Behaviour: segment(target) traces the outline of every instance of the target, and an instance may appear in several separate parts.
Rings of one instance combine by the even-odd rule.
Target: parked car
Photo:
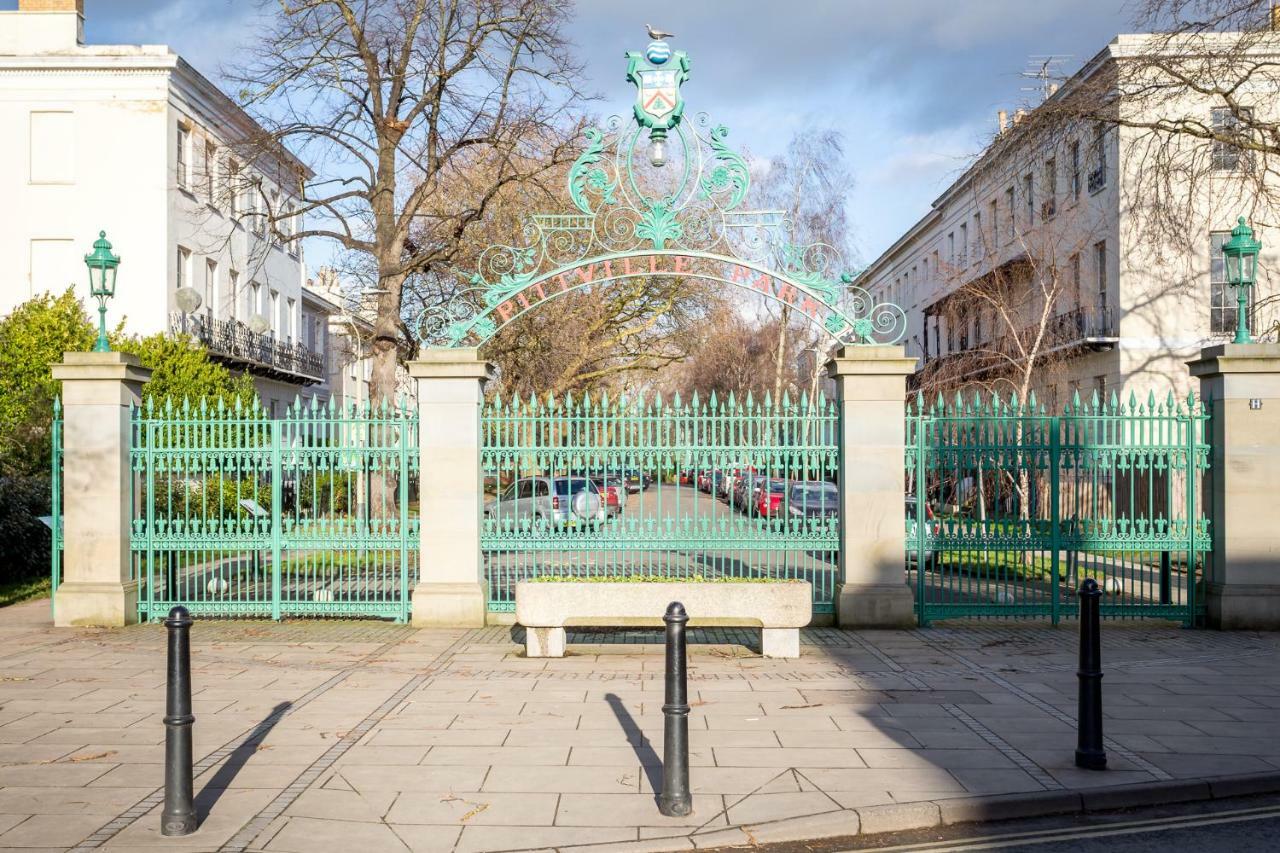
[[[604,523],[608,517],[607,506],[594,482],[589,478],[583,476],[523,477],[512,484],[495,498],[484,505],[485,518],[494,518],[500,521],[512,520],[516,524],[527,523],[535,527],[549,527],[557,530],[592,527]]]
[[[621,479],[625,482],[627,490],[633,493],[648,489],[651,483],[652,478],[647,473],[635,468],[630,468],[624,470],[620,475]]]
[[[744,513],[751,514],[756,510],[756,501],[759,495],[761,487],[771,478],[758,472],[748,471],[737,478],[730,501],[731,505]]]
[[[736,466],[728,469],[724,472],[724,476],[718,484],[715,494],[719,498],[728,502],[731,498],[735,486],[737,481],[745,472],[752,470],[746,466]]]
[[[838,516],[839,508],[839,494],[835,485],[824,481],[809,480],[791,483],[786,493],[787,512],[791,518],[807,520],[834,518]]]
[[[712,492],[714,476],[717,472],[713,469],[700,469],[696,476],[696,487],[701,491],[708,493]]]
[[[905,502],[906,534],[906,550],[908,562],[918,563],[918,506],[916,497],[906,497]],[[940,525],[930,504],[926,501],[924,506],[925,514],[925,552],[926,565],[937,569],[940,565],[938,550],[933,546],[940,531]]]
[[[623,481],[619,477],[596,473],[588,476],[602,497],[609,518],[614,518],[621,514],[625,508],[628,497],[628,489]]]
[[[754,493],[752,507],[754,514],[767,518],[773,518],[780,515],[787,484],[785,480],[774,478],[762,478],[759,487]]]

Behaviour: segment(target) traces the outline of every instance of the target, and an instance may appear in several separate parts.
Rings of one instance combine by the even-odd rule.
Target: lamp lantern
[[[1263,244],[1254,238],[1253,232],[1246,222],[1245,217],[1241,216],[1232,232],[1231,238],[1222,248],[1226,269],[1227,282],[1235,288],[1237,301],[1237,319],[1234,343],[1253,343],[1248,326],[1248,307],[1250,299],[1250,289],[1256,284],[1257,260]]]
[[[110,348],[106,331],[106,301],[114,297],[115,291],[117,268],[121,259],[111,252],[111,243],[106,239],[105,231],[100,231],[99,238],[93,243],[93,252],[83,258],[89,274],[90,294],[99,301],[99,336],[93,348],[93,352],[109,352]]]

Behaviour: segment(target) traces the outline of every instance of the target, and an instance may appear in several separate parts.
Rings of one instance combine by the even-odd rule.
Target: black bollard
[[[692,810],[689,782],[688,737],[688,717],[690,710],[687,699],[685,628],[689,617],[680,602],[671,602],[663,618],[666,625],[666,657],[664,723],[663,786],[658,801],[660,813],[669,816],[687,816]]]
[[[166,703],[165,798],[161,821],[161,833],[165,836],[182,836],[190,834],[197,829],[197,817],[193,800],[193,754],[192,731],[194,716],[192,712],[189,632],[194,621],[186,607],[174,606],[164,624],[168,632],[167,696]]]
[[[1078,743],[1075,755],[1076,767],[1093,770],[1104,770],[1106,766],[1106,755],[1103,743],[1102,678],[1100,639],[1100,600],[1103,593],[1095,580],[1089,577],[1081,585],[1078,593],[1080,601],[1080,639],[1078,681]]]

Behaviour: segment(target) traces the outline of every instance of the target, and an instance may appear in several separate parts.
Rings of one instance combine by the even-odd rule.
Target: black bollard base
[[[1075,752],[1075,765],[1080,768],[1090,770],[1105,770],[1107,765],[1107,759],[1105,751],[1098,751],[1077,749]]]
[[[164,815],[162,819],[161,832],[162,836],[184,836],[194,833],[198,827],[198,818],[196,814],[181,816]]]
[[[692,807],[691,798],[688,797],[682,798],[677,797],[671,798],[664,796],[659,796],[658,801],[658,807],[661,814],[671,817],[683,817],[692,814]]]

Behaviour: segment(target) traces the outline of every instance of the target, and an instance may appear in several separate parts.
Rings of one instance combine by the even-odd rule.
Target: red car
[[[781,513],[782,509],[782,503],[786,485],[786,481],[778,479],[771,479],[764,482],[756,492],[754,508],[757,515],[767,518],[771,518]]]

